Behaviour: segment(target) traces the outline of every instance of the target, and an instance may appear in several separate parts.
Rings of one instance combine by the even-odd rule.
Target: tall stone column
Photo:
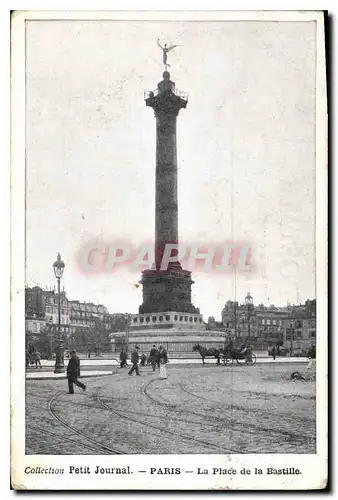
[[[171,243],[178,244],[178,213],[177,190],[177,164],[176,141],[176,115],[172,112],[166,113],[161,110],[156,111],[157,133],[156,158],[156,191],[155,214],[155,255],[156,269],[160,268],[163,252],[166,244]]]
[[[159,83],[155,92],[150,92],[146,99],[146,105],[153,109],[156,117],[156,171],[155,194],[155,257],[156,269],[144,271],[142,276],[143,292],[143,303],[139,309],[140,314],[165,311],[178,311],[194,313],[200,313],[191,303],[191,275],[189,271],[183,270],[179,262],[170,263],[167,269],[161,271],[161,263],[166,244],[178,244],[178,205],[176,128],[179,111],[187,106],[187,98],[175,90],[175,83],[171,81],[169,72],[165,71],[163,75],[163,80]]]
[[[176,135],[176,124],[179,111],[187,106],[187,100],[175,94],[175,84],[171,81],[169,72],[163,72],[163,80],[159,83],[156,95],[150,95],[146,101],[146,105],[154,109],[156,120],[156,191],[155,214],[155,254],[156,270],[160,268],[164,249],[166,244],[170,243],[174,244],[178,244],[178,211],[177,188],[177,158]]]

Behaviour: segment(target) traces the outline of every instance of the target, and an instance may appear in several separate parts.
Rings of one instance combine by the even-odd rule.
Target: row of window
[[[302,327],[306,326],[306,321],[296,320],[293,322],[294,328],[304,328]],[[310,321],[309,319],[309,327],[311,328],[315,328],[316,324],[316,320],[315,319],[311,319]]]
[[[84,324],[84,322],[80,320],[72,319],[71,323],[72,322],[74,324],[80,325],[84,325],[93,327],[95,326],[95,322],[93,320],[92,322],[86,321]]]
[[[261,324],[269,325],[273,324],[271,325],[280,325],[282,324],[282,320],[274,320],[266,319],[262,319],[261,322]]]
[[[88,326],[95,327],[96,323],[94,321],[88,322],[88,321],[84,323],[84,322],[80,320],[76,320],[72,319],[71,323],[78,325],[84,325]],[[61,323],[65,325],[69,324],[69,317],[67,316],[61,316]],[[57,315],[54,319],[53,316],[50,316],[46,318],[48,323],[52,322],[55,323],[57,322]],[[112,325],[108,324],[103,325],[107,330],[112,328]]]
[[[274,320],[266,319],[261,319],[260,323],[263,325],[282,325],[282,320],[278,320],[272,319]],[[296,320],[292,323],[294,324],[294,328],[303,328],[303,321],[299,320]],[[309,322],[310,328],[315,328],[316,324],[316,320],[312,319]],[[233,323],[229,322],[224,325],[227,327],[231,327],[232,324]],[[239,320],[240,322],[240,317]]]
[[[150,321],[154,322],[163,322],[164,320],[168,322],[172,319],[169,315],[164,316],[160,315],[161,316],[154,316],[153,315],[151,319],[150,316],[142,317],[139,318],[139,322],[142,323],[147,322],[145,323],[150,323]],[[174,315],[174,321],[187,322],[193,322],[197,323],[198,321],[202,324],[202,318],[183,316]],[[138,318],[136,317],[132,319],[134,323],[138,323]]]
[[[43,327],[44,326],[39,323],[35,322],[29,322],[27,326],[27,330],[36,333],[41,331]]]
[[[295,331],[292,335],[292,332],[287,332],[286,334],[286,338],[287,340],[296,339],[307,339],[305,338],[315,339],[316,337],[316,332],[317,331],[313,330],[309,332],[309,337],[307,337],[304,333],[306,332],[299,331]]]
[[[61,313],[64,314],[69,314],[76,317],[83,318],[90,318],[94,315],[91,313],[87,312],[75,311],[68,307],[69,308],[61,308]],[[57,305],[53,306],[55,307],[50,306],[46,306],[46,313],[52,313],[58,310]],[[100,315],[98,319],[103,320],[104,320],[104,316]]]
[[[46,298],[46,303],[51,304],[58,305],[58,300],[53,298],[48,298],[47,300]],[[63,300],[61,300],[61,305],[65,306],[68,304]]]
[[[48,316],[47,315],[46,320],[48,323],[52,322],[57,322],[58,318],[58,317],[57,313],[54,317],[52,316]],[[60,318],[60,322],[64,324],[69,324],[69,316],[65,316],[61,315]]]
[[[53,313],[58,312],[58,307],[53,307],[47,306],[46,309],[46,313],[49,314]],[[61,314],[67,315],[69,314],[69,310],[62,308],[61,309]]]

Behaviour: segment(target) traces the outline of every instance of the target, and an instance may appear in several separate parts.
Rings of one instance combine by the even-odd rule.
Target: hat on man
[[[139,349],[139,346],[136,345],[135,348],[138,349]]]

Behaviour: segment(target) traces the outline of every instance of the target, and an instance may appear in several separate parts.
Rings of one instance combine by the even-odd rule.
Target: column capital
[[[184,99],[171,91],[166,91],[162,93],[152,97],[148,97],[145,101],[147,106],[152,107],[154,111],[157,118],[166,117],[164,116],[172,115],[177,116],[180,110],[186,108],[187,104],[187,100]]]

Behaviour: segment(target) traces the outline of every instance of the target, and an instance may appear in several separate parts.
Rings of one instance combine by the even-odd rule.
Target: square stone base
[[[193,283],[190,272],[179,268],[163,271],[149,270],[144,271],[142,275],[143,295],[143,303],[139,308],[139,314],[146,314],[159,313],[165,311],[187,314],[199,314],[200,310],[191,304],[191,286]]]

